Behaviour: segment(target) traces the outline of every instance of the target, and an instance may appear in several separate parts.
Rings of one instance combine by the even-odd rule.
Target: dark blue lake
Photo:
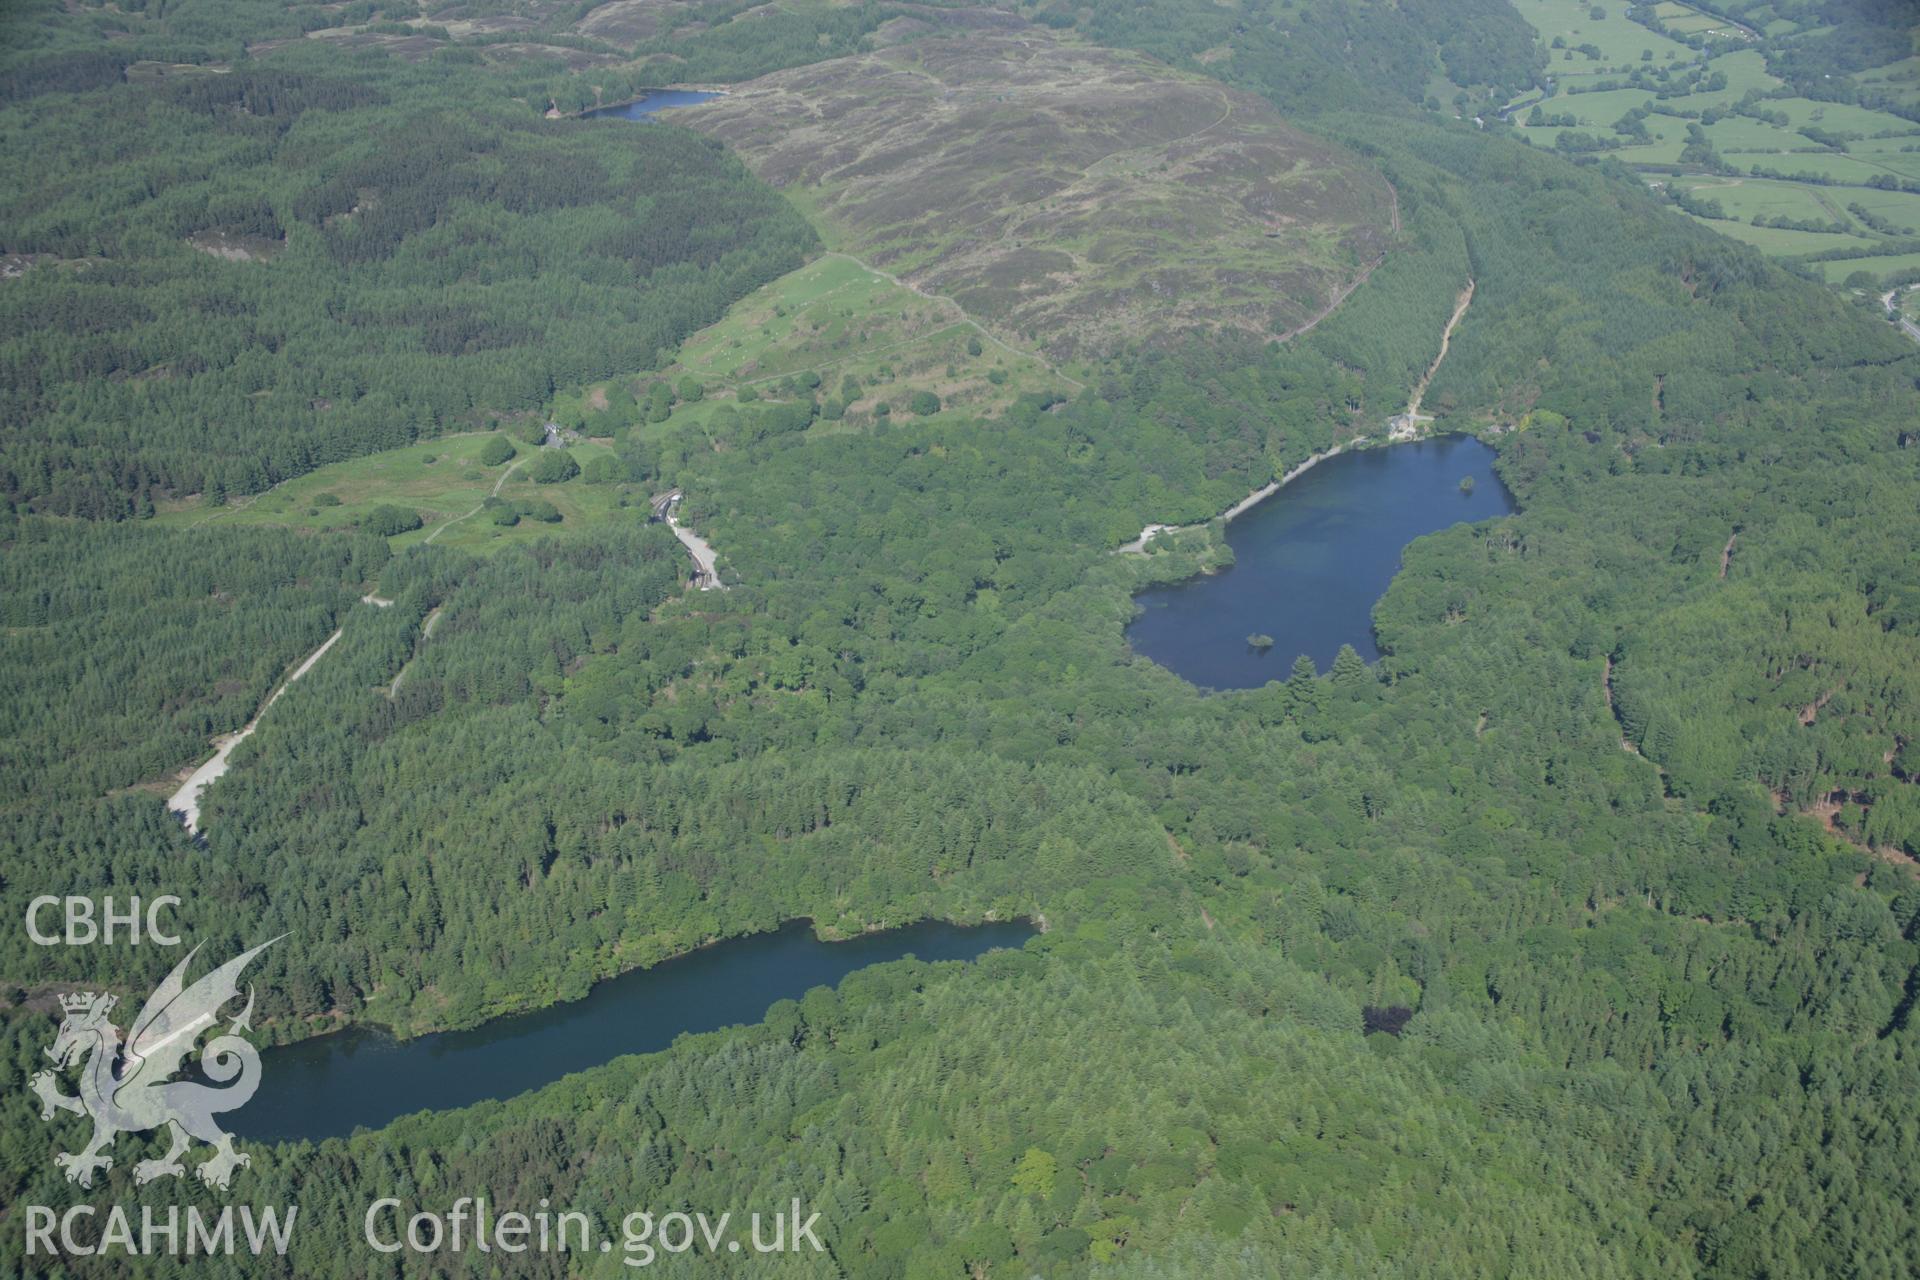
[[[669,108],[695,105],[723,95],[713,92],[685,90],[657,90],[634,102],[585,112],[582,118],[614,118],[638,121],[644,121],[655,113]]]
[[[1372,610],[1398,570],[1403,550],[1413,539],[1457,524],[1503,516],[1517,509],[1511,495],[1492,468],[1495,451],[1470,436],[1443,437],[1342,454],[1317,465],[1227,526],[1227,538],[1237,562],[1222,572],[1148,590],[1135,597],[1142,610],[1126,631],[1132,648],[1202,687],[1247,688],[1286,678],[1297,656],[1305,652],[1324,673],[1342,644],[1351,644],[1369,663],[1379,657],[1371,622]],[[1247,643],[1249,635],[1271,635],[1275,644],[1263,651]],[[1462,479],[1473,479],[1471,492],[1462,492]]]
[[[246,1106],[222,1118],[239,1137],[260,1140],[317,1140],[348,1135],[357,1127],[379,1127],[403,1115],[508,1098],[623,1055],[665,1050],[677,1036],[759,1021],[779,999],[797,999],[814,986],[833,985],[857,969],[910,956],[926,961],[971,960],[994,948],[1018,948],[1037,931],[1025,921],[964,926],[929,921],[836,943],[819,941],[805,921],[794,921],[774,932],[733,939],[602,982],[580,1001],[492,1021],[477,1028],[398,1041],[378,1028],[358,1028],[263,1051],[260,1090]]]

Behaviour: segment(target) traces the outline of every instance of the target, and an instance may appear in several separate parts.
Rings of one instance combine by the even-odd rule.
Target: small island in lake
[[[1246,637],[1247,644],[1252,648],[1263,651],[1272,648],[1276,642],[1272,636],[1262,633],[1253,633]]]

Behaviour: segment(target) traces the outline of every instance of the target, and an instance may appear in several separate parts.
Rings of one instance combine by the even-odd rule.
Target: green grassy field
[[[1515,0],[1515,7],[1539,33],[1542,45],[1550,45],[1555,38],[1561,39],[1573,58],[1563,58],[1563,50],[1551,50],[1547,73],[1559,80],[1598,76],[1616,68],[1625,69],[1642,64],[1641,53],[1651,49],[1653,65],[1693,60],[1697,55],[1685,45],[1652,32],[1627,18],[1627,5],[1619,0],[1605,0],[1598,6],[1605,14],[1600,20],[1591,18],[1591,0]],[[1600,60],[1590,61],[1576,49],[1588,43],[1600,50]]]
[[[1810,232],[1786,229],[1755,227],[1744,223],[1719,220],[1698,219],[1702,224],[1716,231],[1749,244],[1768,254],[1787,257],[1845,249],[1868,251],[1878,242],[1863,236],[1848,234]]]
[[[1856,272],[1867,271],[1883,279],[1898,273],[1920,270],[1920,252],[1823,261],[1812,264],[1829,283],[1839,284]]]
[[[1817,152],[1817,145],[1800,133],[1744,116],[1725,117],[1704,129],[1716,150],[1739,164],[1759,160],[1762,156],[1749,156],[1741,153],[1761,153],[1765,155],[1801,152]],[[1798,157],[1781,156],[1781,163],[1787,163]]]
[[[1068,391],[1072,386],[1035,355],[1000,345],[950,303],[925,297],[846,257],[831,253],[769,285],[733,307],[725,318],[687,340],[670,374],[692,376],[712,388],[770,390],[795,373],[818,373],[829,388],[839,388],[850,375],[865,390],[849,407],[857,412],[894,393],[931,390],[949,407],[979,413],[999,412],[1025,391]]]
[[[1670,166],[1679,164],[1685,144],[1684,135],[1663,135],[1657,130],[1650,130],[1656,138],[1655,142],[1623,148],[1610,153],[1628,165],[1651,165]]]
[[[1607,154],[1631,165],[1678,165],[1687,140],[1683,124],[1669,118],[1649,117],[1646,123],[1653,142],[1619,148]],[[1514,131],[1537,147],[1552,149],[1561,133],[1568,131],[1556,126],[1521,126]],[[1610,131],[1603,126],[1597,129],[1582,126],[1573,131],[1609,136]]]
[[[1707,46],[1724,50],[1701,65],[1701,53],[1659,38],[1603,3],[1601,19],[1575,0],[1515,0],[1548,52],[1557,91],[1539,105],[1546,117],[1573,116],[1581,132],[1622,143],[1606,154],[1660,178],[1677,190],[1694,190],[1719,202],[1728,217],[1701,221],[1770,255],[1789,258],[1841,248],[1871,250],[1898,242],[1848,209],[1856,203],[1900,234],[1920,216],[1920,197],[1867,186],[1890,179],[1920,182],[1920,152],[1901,149],[1920,145],[1920,124],[1871,107],[1780,96],[1784,83],[1766,69],[1767,50],[1793,27],[1771,32],[1764,49],[1745,36],[1746,47],[1730,48],[1724,39]],[[1856,76],[1858,83],[1879,92],[1910,92],[1920,101],[1920,58],[1909,58]],[[1676,0],[1660,0],[1655,12],[1676,33],[1731,29],[1723,21]],[[1726,172],[1665,175],[1681,165],[1705,169],[1682,158],[1693,128],[1702,128]],[[1640,72],[1660,76],[1667,67],[1669,88],[1695,87],[1697,91],[1660,98],[1651,87],[1619,87],[1579,93],[1581,83],[1622,82]],[[1555,147],[1563,126],[1528,127],[1525,112],[1516,117],[1516,133],[1537,147]],[[1640,143],[1612,128],[1629,110],[1651,108],[1641,122],[1648,140]],[[1754,226],[1756,218],[1828,223],[1830,231]],[[1733,114],[1702,124],[1705,114],[1740,108],[1757,92],[1753,109],[1776,120]],[[1599,60],[1578,51],[1583,43],[1600,50]],[[1839,135],[1845,146],[1836,150],[1825,135]],[[1753,21],[1766,23],[1767,11],[1756,11]],[[1643,62],[1638,54],[1649,47],[1654,57]]]
[[[1707,72],[1723,74],[1727,77],[1728,85],[1726,90],[1720,92],[1737,100],[1753,89],[1770,92],[1781,87],[1785,83],[1767,71],[1765,55],[1757,49],[1737,49],[1714,57],[1707,64]],[[1719,93],[1701,93],[1688,96],[1685,100],[1689,105],[1702,101],[1712,101]]]
[[[1803,98],[1769,98],[1762,104],[1767,110],[1783,112],[1795,127],[1815,126],[1836,133],[1854,133],[1871,137],[1882,134],[1891,136],[1908,135],[1920,137],[1920,125],[1886,112],[1842,103],[1824,102]]]
[[[1684,35],[1709,31],[1724,26],[1718,20],[1673,0],[1661,0],[1654,8],[1654,13],[1669,30]]]
[[[1831,189],[1832,198],[1846,206],[1858,205],[1874,216],[1883,219],[1897,227],[1911,229],[1912,233],[1920,236],[1920,194],[1897,192],[1866,188]]]
[[[423,527],[390,539],[396,549],[431,539],[436,545],[486,550],[620,515],[623,501],[637,507],[636,518],[645,519],[645,495],[616,484],[587,484],[581,476],[560,484],[537,484],[526,478],[525,465],[538,450],[515,440],[516,458],[488,468],[477,461],[481,449],[499,433],[487,432],[448,437],[330,465],[280,485],[250,501],[212,509],[197,501],[160,514],[157,524],[189,527],[210,522],[287,527],[317,531],[353,527],[375,508],[390,505],[419,513]],[[544,499],[558,509],[562,518],[557,524],[525,518],[512,528],[495,525],[486,512],[475,512],[497,487],[503,501]],[[594,457],[613,453],[606,444],[588,441],[568,449],[583,467]]]
[[[1856,225],[1845,211],[1841,190],[1767,179],[1701,177],[1674,179],[1673,186],[1717,201],[1730,217],[1748,222],[1760,217],[1784,217],[1795,220],[1818,220]]]
[[[1010,348],[970,321],[952,302],[925,297],[840,254],[830,253],[741,299],[721,320],[690,337],[666,369],[558,391],[548,411],[552,421],[634,433],[682,447],[723,447],[727,432],[714,418],[734,414],[746,396],[763,405],[815,398],[844,405],[842,416],[817,418],[809,431],[819,436],[868,428],[881,402],[903,412],[916,392],[937,394],[943,411],[990,416],[1026,392],[1068,394],[1080,385],[1033,354]],[[505,466],[483,467],[477,460],[492,433],[453,437],[329,467],[274,490],[251,505],[212,513],[193,505],[162,517],[179,524],[210,518],[321,529],[351,526],[376,506],[391,504],[419,512],[425,527],[391,539],[397,548],[431,538],[439,545],[487,549],[556,529],[573,530],[642,511],[646,495],[622,483],[589,484],[583,476],[558,485],[536,485],[518,470],[502,480],[502,473],[538,451],[516,441],[519,457]],[[480,507],[498,482],[502,500],[547,499],[563,515],[558,525],[530,520],[500,528]],[[644,402],[656,381],[676,388],[689,379],[702,385],[700,397],[677,402],[665,422],[648,422]],[[614,454],[611,444],[590,439],[569,449],[584,468],[594,456]],[[338,506],[315,503],[323,492],[338,499]]]
[[[1896,136],[1894,137],[1861,140],[1848,143],[1848,154],[1876,163],[1892,173],[1912,175],[1920,174],[1920,136]]]
[[[1863,87],[1895,95],[1904,103],[1910,105],[1920,102],[1920,57],[1913,57],[1855,74],[1854,80]]]
[[[1631,110],[1651,104],[1656,96],[1648,90],[1620,89],[1568,94],[1554,99],[1552,105],[1543,105],[1543,111],[1550,115],[1573,113],[1583,128],[1609,130],[1615,122]]]
[[[1831,183],[1863,185],[1889,172],[1884,165],[1855,157],[1827,152],[1770,156],[1760,155],[1728,156],[1729,161],[1739,168],[1759,168],[1766,171],[1794,176],[1805,174],[1817,175]]]

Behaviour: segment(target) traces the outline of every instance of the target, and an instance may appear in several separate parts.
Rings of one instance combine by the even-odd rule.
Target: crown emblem
[[[120,1030],[106,1018],[119,997],[100,991],[63,992],[56,997],[65,1016],[53,1044],[41,1051],[53,1065],[32,1075],[29,1087],[39,1100],[41,1120],[52,1120],[58,1111],[92,1118],[92,1138],[81,1151],[55,1154],[55,1163],[79,1188],[92,1188],[96,1174],[113,1166],[110,1147],[116,1135],[168,1128],[173,1143],[163,1155],[138,1161],[132,1170],[135,1185],[187,1172],[180,1160],[193,1137],[211,1146],[215,1153],[193,1170],[198,1181],[226,1191],[235,1172],[251,1162],[213,1117],[243,1106],[255,1093],[261,1069],[258,1051],[241,1033],[249,1029],[255,1000],[249,987],[246,1006],[220,1033],[221,1009],[240,995],[239,974],[278,937],[252,948],[189,984],[185,977],[200,948],[190,951],[149,996],[134,1021],[123,1051]],[[83,1074],[79,1097],[62,1092],[60,1074],[79,1067]],[[213,1031],[213,1037],[200,1047],[200,1032]],[[172,1078],[197,1067],[186,1080]]]

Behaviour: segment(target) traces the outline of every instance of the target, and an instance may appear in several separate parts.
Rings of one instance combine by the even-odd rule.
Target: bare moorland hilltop
[[[1194,329],[1228,326],[1271,337],[1287,337],[1334,306],[1382,253],[1394,222],[1394,195],[1384,180],[1352,158],[1289,127],[1259,98],[1169,70],[1130,53],[1064,45],[1031,30],[931,40],[786,71],[748,82],[726,99],[678,114],[679,122],[724,140],[761,176],[808,208],[827,240],[929,293],[947,295],[989,325],[1065,359]]]

